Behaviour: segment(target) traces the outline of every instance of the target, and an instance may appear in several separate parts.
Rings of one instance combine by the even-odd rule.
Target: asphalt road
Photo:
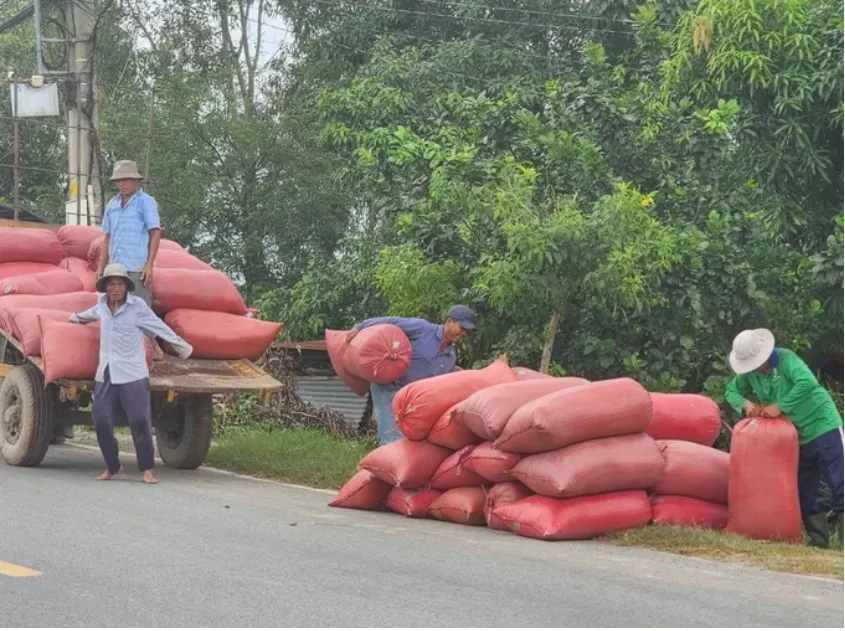
[[[52,447],[44,464],[33,470],[0,465],[0,622],[3,626],[168,627],[246,626],[457,627],[489,626],[610,627],[843,627],[843,584],[592,543],[545,543],[487,530],[383,514],[327,508],[327,493],[253,480],[212,471],[179,472],[158,468],[161,484],[150,488],[140,483],[131,457],[122,479],[104,483],[92,480],[103,468],[98,452],[70,446]],[[36,571],[36,576],[7,576],[15,566]]]

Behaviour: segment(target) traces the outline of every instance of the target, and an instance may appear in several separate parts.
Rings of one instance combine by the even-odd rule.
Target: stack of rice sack
[[[378,448],[361,460],[359,470],[334,499],[332,506],[376,510],[386,508],[411,517],[429,517],[470,525],[483,525],[541,539],[581,539],[644,525],[652,520],[654,506],[660,523],[722,527],[726,518],[727,454],[686,439],[712,444],[719,432],[719,410],[709,399],[692,395],[651,395],[632,379],[617,379],[592,383],[580,378],[554,378],[523,368],[510,369],[501,359],[482,371],[464,371],[409,384],[395,396],[394,412],[405,439]]]
[[[258,320],[248,316],[248,309],[237,288],[227,275],[209,267],[203,268],[159,268],[154,273],[152,287],[152,308],[179,335],[194,347],[192,357],[211,359],[258,359],[267,349],[281,330],[282,324]],[[182,252],[181,256],[191,256]]]
[[[91,379],[94,375],[97,361],[91,362],[99,343],[99,328],[95,325],[83,328],[66,323],[71,314],[92,307],[96,303],[95,274],[104,238],[100,228],[84,226],[63,226],[55,233],[46,229],[0,227],[0,327],[18,341],[27,356],[41,357],[47,383],[59,379]],[[281,324],[260,321],[247,316],[248,310],[237,289],[228,277],[187,252],[175,242],[163,238],[157,258],[152,290],[154,310],[181,336],[194,346],[193,357],[223,359],[259,358],[269,346],[281,328]]]
[[[433,517],[467,524],[484,525],[483,513],[486,496],[481,477],[463,467],[462,460],[469,448],[482,441],[463,428],[464,441],[451,437],[449,447],[427,440],[438,423],[451,421],[455,406],[474,393],[498,384],[513,382],[515,378],[505,360],[497,360],[484,369],[460,371],[411,383],[399,390],[394,399],[394,413],[398,426],[405,438],[377,448],[361,460],[358,471],[342,489],[331,505],[340,507],[379,510],[386,504],[394,510],[410,517]]]
[[[657,524],[702,527],[719,530],[724,529],[728,520],[728,496],[730,465],[730,454],[711,447],[719,434],[721,420],[719,406],[709,398],[700,395],[652,393],[652,421],[646,432],[656,439],[666,464],[663,478],[652,490],[653,523]]]
[[[520,460],[509,471],[510,475],[535,494],[493,508],[492,515],[503,527],[525,536],[547,540],[582,539],[645,525],[651,520],[651,505],[646,492],[661,480],[665,466],[656,441],[644,433],[651,420],[651,401],[648,393],[632,379],[615,379],[579,385],[551,393],[524,404],[514,412],[492,444],[492,448],[520,455]]]

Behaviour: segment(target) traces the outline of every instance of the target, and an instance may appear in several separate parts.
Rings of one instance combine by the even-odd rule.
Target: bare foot
[[[157,484],[158,482],[157,478],[153,474],[152,470],[147,470],[142,473],[142,482],[146,484]]]
[[[122,472],[123,468],[122,469],[122,465],[117,471],[111,472],[108,470],[96,477],[96,481],[105,481],[109,480],[116,475]]]

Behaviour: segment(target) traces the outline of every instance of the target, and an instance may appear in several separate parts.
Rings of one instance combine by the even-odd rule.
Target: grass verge
[[[255,476],[321,488],[338,489],[354,474],[357,464],[363,456],[377,446],[377,441],[369,440],[336,438],[320,430],[302,429],[228,429],[217,434],[205,464],[223,469]]]
[[[376,440],[351,439],[334,437],[320,430],[304,429],[277,429],[229,428],[216,433],[215,442],[206,460],[207,465],[254,476],[328,489],[338,489],[354,474],[358,461],[378,444]],[[602,541],[615,545],[657,550],[693,557],[734,562],[775,571],[843,579],[843,553],[835,550],[820,550],[809,547],[758,541],[727,533],[680,527],[649,526],[602,537]]]
[[[834,578],[843,581],[843,552],[836,550],[822,550],[806,546],[753,540],[734,534],[682,527],[653,525],[602,537],[603,541],[620,546],[654,549],[681,555],[717,560],[723,560],[775,571]]]

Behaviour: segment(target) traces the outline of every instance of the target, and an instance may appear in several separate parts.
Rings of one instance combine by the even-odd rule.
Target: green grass
[[[334,437],[320,430],[279,428],[270,430],[262,429],[237,429],[227,430],[217,435],[205,464],[228,470],[260,477],[322,488],[338,489],[355,473],[357,464],[362,457],[378,445],[375,440],[345,439]]]
[[[690,528],[663,526],[649,526],[606,536],[602,540],[615,545],[659,550],[686,556],[729,561],[776,571],[843,579],[843,552],[838,550],[821,550],[802,545],[794,545],[753,540],[735,534]]]

